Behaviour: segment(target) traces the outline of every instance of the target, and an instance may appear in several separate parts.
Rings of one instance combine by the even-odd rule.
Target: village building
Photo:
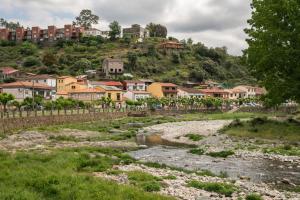
[[[118,75],[122,75],[124,72],[124,63],[121,59],[107,58],[108,59],[104,59],[102,66],[102,70],[106,77],[116,76]]]
[[[228,92],[222,89],[218,88],[211,88],[207,89],[200,89],[201,93],[202,93],[206,96],[218,98],[222,98],[227,99],[229,94]]]
[[[128,37],[140,39],[148,38],[150,35],[150,34],[149,30],[142,27],[140,27],[142,26],[138,24],[134,24],[129,28],[124,28],[123,31],[123,37],[130,36]]]
[[[228,96],[227,98],[232,100],[236,100],[241,99],[246,97],[246,91],[238,89],[227,89],[224,91],[228,92]]]
[[[68,93],[68,97],[73,99],[82,101],[87,102],[92,102],[96,100],[98,100],[105,96],[105,90],[100,88],[87,88],[85,89],[75,90]]]
[[[159,98],[167,97],[169,98],[173,98],[177,97],[178,91],[178,86],[172,83],[163,83],[155,82],[148,87],[147,91],[153,96]]]
[[[2,92],[5,93],[12,94],[18,102],[19,101],[23,101],[26,97],[32,98],[37,95],[41,96],[46,99],[52,99],[51,92],[56,90],[54,88],[44,84],[27,82],[28,81],[20,81],[18,82],[8,83],[2,84],[1,83],[0,88],[2,88]]]
[[[162,43],[161,42],[160,46],[162,49],[167,50],[173,51],[174,50],[180,50],[184,49],[184,45],[182,43],[175,41],[166,41]]]
[[[238,89],[243,91],[247,93],[246,94],[245,98],[252,98],[256,96],[255,90],[256,88],[252,86],[244,85],[239,85],[241,86],[234,87],[234,89]]]
[[[42,74],[44,75],[38,75],[28,76],[23,80],[33,83],[43,84],[56,89],[56,83],[57,81],[55,76],[46,74]],[[51,94],[52,98],[55,98],[56,92],[56,90],[52,90],[54,91],[51,91]]]
[[[123,90],[114,86],[111,86],[102,85],[94,87],[96,88],[103,89],[105,92],[105,96],[106,98],[110,98],[113,102],[122,103],[123,101],[123,92],[124,94]]]
[[[17,30],[12,30],[5,28],[1,28],[0,31],[0,40],[5,40],[21,42],[24,41],[40,42],[47,41],[51,42],[62,39],[67,40],[78,40],[84,32],[84,28],[82,27],[75,27],[77,26],[67,24],[62,28],[58,28],[54,25],[48,26],[47,30],[39,28],[41,27],[35,26],[30,29],[30,28],[25,29],[24,27],[19,27],[15,29]]]
[[[137,101],[141,99],[146,99],[151,97],[151,93],[150,93],[146,91],[127,91],[124,95],[124,97],[128,99],[133,101]]]
[[[11,67],[4,67],[0,68],[0,80],[2,81],[9,78],[13,78],[16,79],[21,77],[25,74],[23,73],[22,73],[18,70],[15,69]]]
[[[90,88],[94,88],[98,86],[111,86],[116,87],[123,90],[123,84],[121,82],[117,81],[88,81],[88,87]]]
[[[178,97],[196,98],[201,98],[205,96],[200,90],[192,88],[179,87],[178,90]]]
[[[146,91],[146,86],[145,82],[137,80],[127,80],[123,81],[124,90],[131,91]]]
[[[147,90],[147,89],[151,84],[155,82],[154,80],[150,79],[140,79],[138,80],[145,83],[145,90]]]

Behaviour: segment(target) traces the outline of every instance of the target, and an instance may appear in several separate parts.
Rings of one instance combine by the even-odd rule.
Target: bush
[[[259,117],[252,119],[250,122],[251,126],[263,125],[264,124],[267,122],[267,118],[264,118]]]
[[[208,153],[206,154],[212,157],[216,157],[227,158],[227,157],[235,154],[234,152],[230,150],[231,151],[227,151],[213,152]]]
[[[161,185],[159,181],[161,181],[161,179],[157,177],[147,173],[140,171],[130,171],[132,172],[128,172],[128,179],[130,182],[132,184],[143,189],[144,191],[151,192],[156,191],[160,191]]]
[[[23,42],[21,47],[20,49],[20,53],[23,55],[29,56],[33,55],[37,52],[37,48],[36,45],[33,44],[29,42]]]
[[[36,66],[40,65],[40,60],[38,58],[31,56],[29,57],[28,57],[24,60],[23,65],[25,67],[29,67]]]
[[[161,191],[160,190],[161,186],[159,182],[153,181],[149,182],[147,182],[141,183],[141,187],[144,191],[149,192]]]
[[[189,188],[190,187],[194,187],[195,188],[204,190],[209,192],[213,192],[224,195],[227,197],[231,197],[233,193],[234,193],[236,189],[233,185],[229,184],[221,183],[201,182],[195,181],[197,180],[192,180],[192,181],[188,183]]]
[[[198,149],[193,149],[189,150],[189,153],[199,155],[203,155],[205,152],[206,151],[200,148],[196,148]]]
[[[246,200],[263,200],[263,199],[260,195],[256,194],[249,194],[251,195],[247,195]]]
[[[199,141],[203,139],[203,136],[202,135],[192,134],[188,134],[184,136],[187,137],[191,140],[194,141]]]

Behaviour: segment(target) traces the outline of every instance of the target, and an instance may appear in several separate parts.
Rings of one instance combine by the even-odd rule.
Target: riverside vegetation
[[[0,199],[7,199],[83,199],[93,199],[97,198],[106,199],[174,199],[169,195],[185,199],[194,199],[190,194],[201,195],[199,191],[206,191],[202,196],[217,194],[223,196],[244,197],[248,199],[256,198],[253,193],[257,190],[244,191],[244,196],[240,191],[239,185],[227,180],[228,174],[224,171],[218,175],[208,170],[190,170],[183,168],[168,166],[163,164],[139,161],[127,155],[127,152],[139,149],[135,142],[135,137],[139,129],[143,127],[172,122],[206,120],[233,119],[237,118],[242,119],[253,118],[253,121],[237,121],[243,125],[236,126],[230,125],[224,129],[225,133],[235,129],[243,127],[263,118],[265,124],[270,122],[263,117],[269,116],[273,117],[277,115],[248,113],[218,114],[220,113],[204,114],[195,113],[172,116],[152,116],[136,118],[131,117],[108,121],[58,125],[33,129],[27,131],[37,131],[32,134],[37,135],[38,139],[34,146],[26,147],[27,142],[20,146],[15,145],[22,143],[22,134],[28,132],[24,130],[18,134],[2,135],[0,142],[0,166],[2,170],[0,188]],[[196,131],[183,135],[193,142],[200,142],[207,137],[198,137]],[[212,154],[203,150],[202,154],[207,154],[208,156],[225,157],[232,155],[233,151],[222,151]],[[183,183],[183,188],[178,190],[179,193],[173,193],[172,182]],[[112,141],[120,142],[118,147],[103,147],[102,145]],[[281,126],[298,126],[294,121],[287,123],[280,123]],[[123,142],[128,142],[132,145],[122,146]],[[8,142],[13,143],[9,148],[5,148]],[[180,194],[184,190],[192,192]],[[220,198],[215,195],[212,199]],[[279,153],[275,151],[267,153]]]

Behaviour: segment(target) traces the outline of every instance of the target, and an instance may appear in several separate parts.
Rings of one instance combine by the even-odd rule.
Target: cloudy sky
[[[38,25],[42,27],[53,24],[60,26],[67,23],[71,23],[81,10],[86,8],[90,9],[101,18],[100,24],[95,26],[104,30],[108,29],[108,23],[116,19],[124,27],[134,23],[145,25],[150,22],[159,23],[166,25],[169,31],[169,35],[181,39],[191,37],[194,41],[198,41],[202,42],[208,46],[227,46],[230,54],[240,55],[242,49],[246,48],[245,37],[243,30],[247,25],[246,21],[250,16],[250,0],[0,0],[0,17],[13,21],[18,21],[25,26],[31,26]]]

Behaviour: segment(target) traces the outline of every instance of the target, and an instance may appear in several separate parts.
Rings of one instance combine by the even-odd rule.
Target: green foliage
[[[189,150],[189,153],[197,155],[203,155],[205,152],[205,150],[200,148],[196,148],[198,149],[193,149]]]
[[[86,69],[87,70],[91,68],[92,64],[88,59],[83,58],[75,62],[72,68],[75,72],[83,73]]]
[[[48,51],[44,53],[42,60],[43,64],[47,66],[52,66],[58,63],[57,58],[57,57],[53,52],[49,51]]]
[[[161,181],[161,179],[150,174],[144,172],[138,171],[133,171],[126,173],[128,174],[128,178],[131,184],[140,187],[145,191],[149,192],[160,191],[161,187],[161,185],[159,181]]]
[[[15,98],[12,94],[4,93],[0,93],[0,103],[3,107],[5,113],[6,111],[6,107],[9,102],[14,100]]]
[[[167,32],[168,32],[166,27],[160,24],[157,24],[151,23],[149,24],[145,27],[149,30],[150,36],[151,37],[157,37],[166,38],[167,36]]]
[[[26,67],[28,67],[37,66],[41,64],[39,59],[38,58],[33,56],[30,56],[26,58],[25,59],[23,63],[23,66]]]
[[[117,21],[113,21],[111,24],[110,22],[109,29],[110,27],[109,36],[111,40],[116,40],[119,36],[120,38],[121,31],[121,27]]]
[[[80,13],[80,15],[74,19],[76,19],[76,21],[72,23],[74,23],[74,24],[84,27],[85,29],[89,29],[93,27],[91,26],[94,24],[98,24],[99,18],[97,15],[93,14],[91,10],[85,9],[83,9]]]
[[[249,67],[255,76],[268,91],[266,100],[270,106],[278,105],[290,99],[300,102],[300,62],[299,51],[300,47],[299,38],[300,29],[299,25],[300,11],[300,2],[296,0],[285,0],[271,1],[253,0],[252,5],[252,18],[248,22],[251,27],[245,30],[248,35],[249,39],[247,40],[249,47],[245,52],[245,57]]]
[[[232,151],[231,150],[227,151],[213,152],[208,153],[206,154],[212,157],[217,157],[226,158],[230,156],[236,154]]]
[[[193,180],[188,183],[189,188],[190,187],[193,187],[198,189],[202,189],[211,192],[213,192],[224,195],[227,197],[231,197],[232,195],[236,190],[235,186],[231,185],[232,184],[221,183],[199,182],[195,180]]]
[[[27,42],[23,42],[20,48],[20,50],[19,50],[22,55],[29,56],[33,55],[37,53],[37,49],[36,45],[32,44],[34,43]]]
[[[191,140],[194,141],[199,141],[203,139],[204,137],[202,135],[196,134],[188,134],[184,136],[187,137]]]
[[[246,200],[263,200],[263,198],[258,194],[250,194],[246,196]]]
[[[4,27],[12,30],[16,30],[16,28],[21,27],[20,23],[18,22],[9,22],[6,20],[2,18],[0,18],[0,27]]]
[[[86,149],[67,149],[45,154],[31,153],[23,153],[19,152],[14,154],[9,154],[4,152],[0,152],[0,166],[1,170],[0,177],[0,199],[24,199],[28,200],[49,199],[84,199],[89,200],[93,199],[112,200],[128,199],[137,200],[141,199],[150,200],[170,200],[174,198],[165,197],[155,194],[146,193],[136,187],[121,185],[116,183],[91,176],[89,172],[100,171],[111,168],[113,163],[118,163],[122,161],[121,155],[121,151],[110,149],[88,148]],[[111,156],[118,157],[113,159]],[[144,187],[149,189],[149,186]]]

